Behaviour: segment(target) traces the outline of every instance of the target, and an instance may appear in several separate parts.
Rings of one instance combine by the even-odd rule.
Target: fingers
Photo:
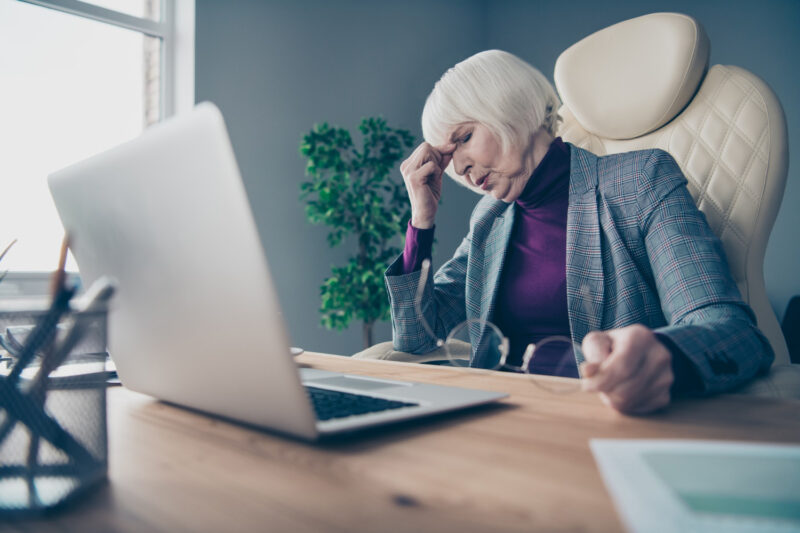
[[[600,333],[610,340],[604,341],[611,345],[610,353],[603,359],[594,375],[584,385],[589,390],[594,390],[600,392],[608,392],[614,389],[624,382],[638,375],[646,359],[642,357],[642,353],[647,347],[649,329],[637,325]],[[593,354],[586,355],[586,347],[584,353],[588,359]]]
[[[599,331],[591,331],[584,339],[581,348],[585,359],[580,368],[580,375],[584,378],[589,378],[595,376],[600,369],[602,364],[611,353],[613,344],[611,337],[607,333]],[[583,381],[584,388],[591,382]]]
[[[671,398],[670,391],[674,377],[671,367],[671,353],[655,336],[652,331],[643,326],[638,325],[604,332],[590,339],[588,335],[584,342],[584,351],[588,362],[582,366],[583,374],[582,389],[599,392],[602,400],[608,405],[621,412],[628,413],[645,413],[667,406]],[[611,351],[601,362],[597,361],[598,346],[602,343],[608,343],[610,338]]]
[[[411,174],[412,178],[420,185],[425,185],[440,177],[439,168],[438,164],[433,161],[427,161]]]
[[[610,395],[604,393],[600,393],[600,397],[604,404],[622,413],[630,415],[647,414],[667,407],[671,401],[671,392],[667,389],[652,396],[638,404],[625,408],[625,406],[619,404],[618,399]]]
[[[451,153],[441,155],[443,156],[440,162],[440,166],[443,172],[446,169],[452,160],[453,156],[453,152],[449,152]]]
[[[437,149],[442,156],[442,158],[440,161],[440,166],[443,172],[452,161],[454,153],[457,147],[456,143],[451,143]]]
[[[448,143],[450,144],[434,148],[440,154],[441,158],[439,162],[442,170],[446,169],[452,160],[455,151],[458,146],[454,143]]]
[[[669,393],[674,378],[671,367],[670,356],[664,354],[657,350],[650,350],[641,358],[644,362],[639,371],[609,391],[609,395],[613,398],[613,406],[618,410],[624,412],[634,412],[646,401],[665,392]]]
[[[414,151],[401,165],[401,170],[411,204],[412,216],[411,222],[413,226],[422,229],[433,227],[436,213],[442,190],[442,174],[451,160],[454,147],[444,146],[444,153],[427,143],[422,143]]]
[[[608,393],[600,393],[606,396],[609,405],[620,412],[629,414],[644,413],[666,406],[671,398],[671,386],[674,378],[670,367],[657,369],[652,375],[642,375],[626,382]]]
[[[583,378],[588,378],[594,376],[598,372],[600,367],[600,363],[588,362],[585,361],[581,364],[579,369],[580,371],[580,376]]]
[[[441,154],[446,155],[452,155],[457,147],[457,143],[450,143],[443,145],[433,148]]]
[[[441,148],[434,147],[426,142],[422,142],[401,165],[401,172],[404,166],[410,171],[414,171],[427,162],[432,161],[442,168],[447,166],[441,163],[446,156],[452,159],[452,154],[455,149],[455,144],[445,146]]]
[[[657,410],[662,409],[668,406],[671,400],[671,394],[668,388],[667,390],[656,396],[652,397],[650,401],[644,403],[627,412],[631,414],[642,414],[651,413]]]
[[[613,345],[613,341],[610,335],[606,332],[596,331],[591,331],[584,339],[581,347],[586,361],[590,363],[594,363],[598,367],[611,353]]]
[[[443,154],[427,143],[422,143],[415,150],[401,165],[400,168],[404,179],[408,185],[415,186],[425,185],[432,181],[427,178],[432,178],[434,181],[440,179],[443,172],[452,158],[452,152]]]

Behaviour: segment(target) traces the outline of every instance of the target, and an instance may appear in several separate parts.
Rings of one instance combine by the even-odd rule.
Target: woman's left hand
[[[582,388],[586,391],[599,392],[602,400],[608,405],[621,412],[628,413],[647,413],[667,406],[671,400],[670,389],[674,379],[671,364],[671,353],[667,347],[659,341],[652,330],[642,325],[634,325],[611,330],[590,332],[583,340],[582,347],[586,361],[582,366]]]

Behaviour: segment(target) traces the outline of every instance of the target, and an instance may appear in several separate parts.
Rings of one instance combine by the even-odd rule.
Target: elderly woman
[[[769,367],[774,356],[768,341],[757,328],[752,310],[744,303],[731,276],[721,245],[689,194],[682,172],[669,154],[657,149],[598,157],[555,136],[559,101],[554,88],[539,71],[510,53],[494,50],[476,54],[447,71],[428,97],[422,116],[424,141],[400,167],[413,209],[403,254],[385,273],[391,302],[394,348],[401,351],[420,354],[436,349],[436,341],[425,329],[429,323],[439,338],[465,319],[478,318],[495,323],[510,340],[509,360],[519,361],[526,346],[548,336],[564,335],[581,344],[584,358],[556,371],[563,376],[581,377],[584,390],[599,392],[604,402],[621,412],[642,413],[665,407],[676,394],[708,394],[735,388]],[[453,256],[426,284],[420,305],[414,305],[424,259],[430,257],[436,215],[445,170],[456,181],[484,195],[471,215],[469,232]],[[473,366],[486,366],[485,361],[473,360]]]

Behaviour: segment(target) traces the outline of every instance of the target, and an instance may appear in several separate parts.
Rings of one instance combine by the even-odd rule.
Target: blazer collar
[[[576,146],[570,143],[566,143],[570,149],[570,196],[580,196],[589,191],[596,189],[598,185],[598,174],[597,167],[598,157],[592,153]]]
[[[480,317],[485,320],[489,320],[493,314],[499,282],[503,267],[507,248],[512,232],[514,221],[515,203],[506,203],[498,200],[489,208],[494,216],[492,226],[486,244],[485,253],[483,257],[483,270],[486,274],[486,281],[481,299]]]
[[[567,220],[567,247],[566,269],[567,301],[570,326],[573,340],[580,343],[586,334],[593,330],[601,329],[603,323],[605,276],[603,267],[601,233],[601,218],[597,191],[598,183],[598,156],[570,144],[571,158],[569,206]],[[576,353],[579,365],[582,361],[582,356]]]
[[[597,168],[598,158],[595,154],[567,142],[570,149],[570,183],[569,190],[570,196],[580,195],[598,188],[598,172]],[[484,200],[484,209],[489,212],[496,218],[509,216],[513,218],[515,202],[509,203],[497,199]]]

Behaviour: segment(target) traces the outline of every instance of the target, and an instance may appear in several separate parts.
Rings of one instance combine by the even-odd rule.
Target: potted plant
[[[361,150],[357,149],[348,130],[323,123],[315,125],[302,139],[299,152],[307,159],[306,173],[311,179],[301,184],[301,199],[306,201],[306,216],[311,223],[329,225],[327,240],[332,248],[354,237],[355,252],[344,266],[332,266],[332,274],[320,287],[322,325],[329,329],[344,330],[355,320],[361,320],[364,348],[371,346],[374,322],[389,319],[389,306],[383,279],[384,272],[391,260],[401,252],[396,237],[403,234],[410,215],[410,207],[404,183],[391,177],[392,169],[414,143],[414,138],[407,130],[390,128],[383,118],[364,118],[358,128],[362,136]]]

